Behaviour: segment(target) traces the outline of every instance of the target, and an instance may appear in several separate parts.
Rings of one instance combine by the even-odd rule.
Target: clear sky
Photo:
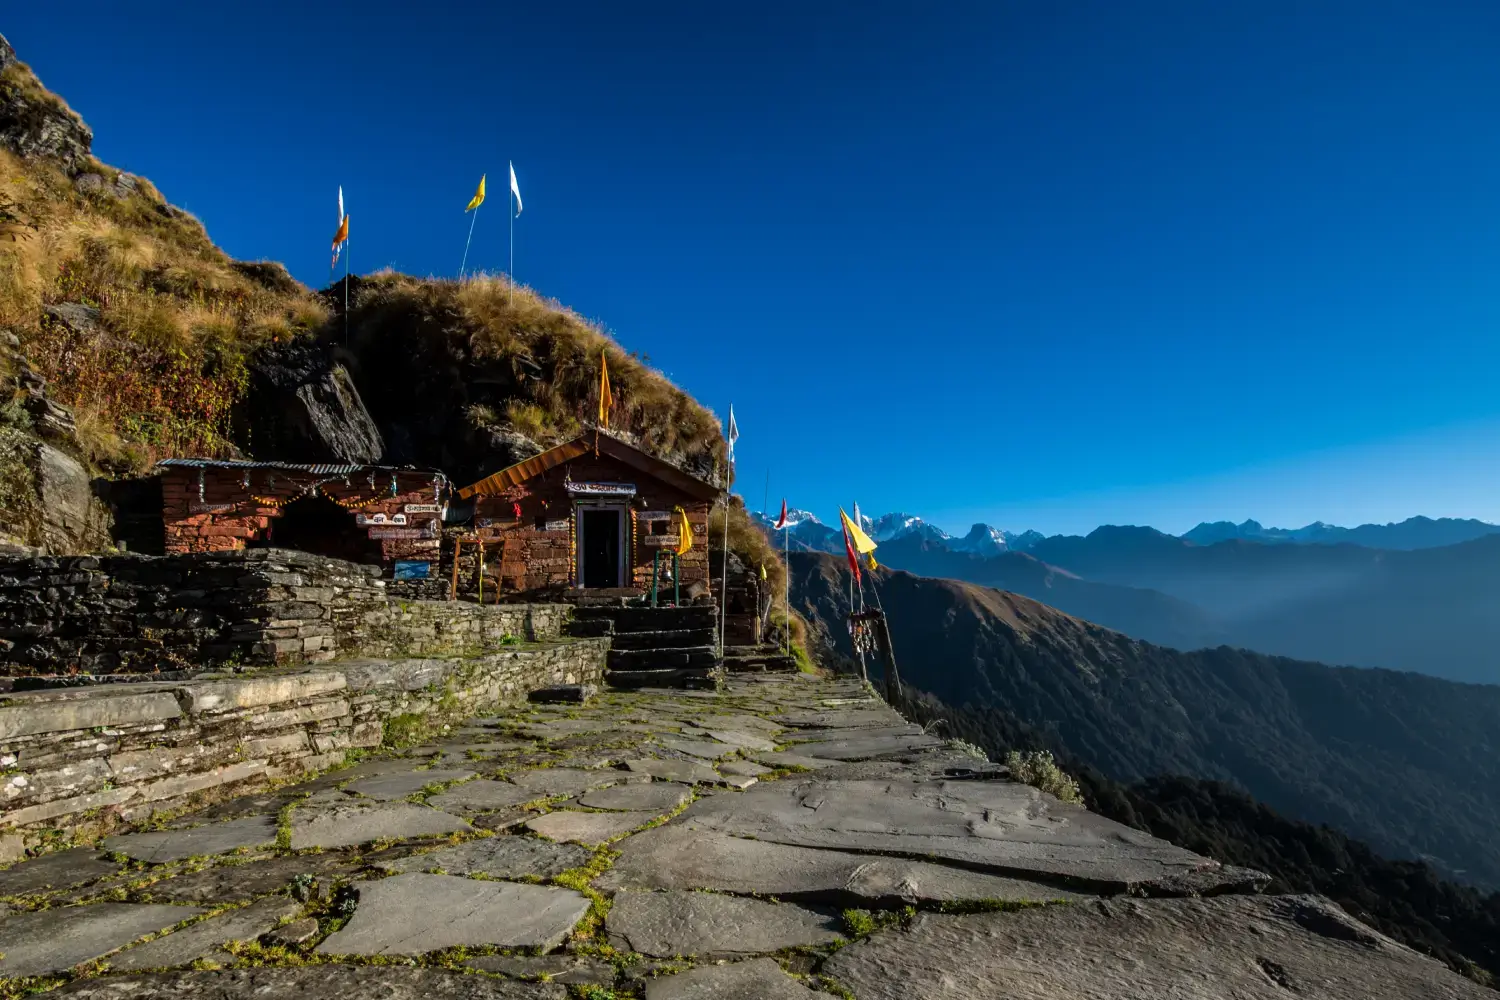
[[[492,195],[479,217],[470,264],[505,269],[504,164],[514,159],[527,206],[516,227],[516,276],[602,323],[720,414],[733,402],[741,428],[739,482],[753,507],[769,491],[827,516],[838,502],[921,513],[956,531],[978,518],[1012,529],[1087,530],[1099,523],[1147,523],[1179,532],[1201,519],[1253,517],[1283,526],[1450,515],[1500,519],[1500,282],[1500,5],[1490,2],[1288,2],[676,3],[398,3],[122,4],[80,0],[8,9],[0,32],[95,127],[100,158],[151,178],[236,257],[283,259],[304,282],[323,285],[339,183],[347,194],[354,268],[456,275],[468,220],[461,210],[485,170]]]

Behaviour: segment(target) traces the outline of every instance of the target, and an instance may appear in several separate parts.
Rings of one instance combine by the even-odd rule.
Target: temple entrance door
[[[273,547],[292,549],[355,562],[373,561],[370,543],[363,530],[355,525],[352,513],[323,496],[302,496],[286,504],[278,517],[272,519],[268,535],[262,544]]]
[[[584,588],[622,588],[624,544],[624,509],[617,507],[594,507],[579,505],[578,510],[578,527],[579,581]]]

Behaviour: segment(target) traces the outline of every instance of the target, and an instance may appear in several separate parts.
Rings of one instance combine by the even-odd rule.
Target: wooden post
[[[883,611],[877,611],[875,620],[876,638],[885,665],[886,697],[887,702],[893,705],[898,704],[901,696],[901,687],[887,621]]]
[[[483,605],[483,581],[484,559],[484,545],[482,537],[478,542],[477,554],[478,552],[477,566],[478,588],[478,604]]]
[[[462,538],[455,537],[454,544],[454,562],[452,574],[452,579],[450,591],[450,601],[456,600],[459,571],[459,563]]]
[[[674,583],[674,607],[680,607],[680,554],[674,551],[673,581]]]
[[[652,574],[651,581],[651,607],[656,609],[658,602],[658,576],[660,557],[660,547],[654,549]]]

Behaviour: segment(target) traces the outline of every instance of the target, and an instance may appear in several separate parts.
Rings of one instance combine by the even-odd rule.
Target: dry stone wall
[[[0,557],[0,675],[107,674],[194,670],[230,664],[284,664],[360,655],[423,655],[470,652],[512,639],[557,639],[569,612],[566,607],[542,605],[479,605],[463,602],[390,600],[378,568],[289,550],[259,549],[244,552],[158,556]]]
[[[564,684],[600,684],[609,639],[576,639],[506,647],[472,657],[349,660],[319,668],[275,669],[259,673],[207,675],[176,683],[147,681],[33,690],[0,695],[0,862],[53,838],[95,832],[178,807],[196,796],[242,791],[338,763],[350,749],[379,746],[392,720],[419,717],[426,727],[523,700],[530,690]]]

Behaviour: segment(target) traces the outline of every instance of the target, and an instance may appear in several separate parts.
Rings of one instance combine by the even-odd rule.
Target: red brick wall
[[[300,496],[315,483],[320,494],[348,507],[348,526],[340,539],[351,552],[361,553],[365,561],[389,564],[400,559],[438,561],[439,513],[406,513],[406,504],[429,505],[442,502],[434,499],[433,473],[415,471],[397,473],[397,494],[391,495],[391,471],[375,471],[372,490],[369,471],[333,478],[310,473],[263,469],[202,468],[193,468],[169,468],[162,471],[163,513],[166,552],[171,553],[241,550],[251,541],[265,541],[274,520],[282,515],[282,505]],[[398,514],[405,515],[406,525],[367,526],[359,523],[361,515],[367,518],[383,514],[387,520]],[[370,538],[372,529],[379,534],[431,534],[431,538]]]
[[[566,476],[577,482],[621,482],[634,484],[638,492],[628,505],[634,512],[671,510],[683,506],[694,532],[693,548],[680,559],[683,584],[709,580],[706,540],[709,506],[633,468],[605,456],[588,455],[556,467],[501,496],[476,498],[475,532],[485,543],[487,575],[499,577],[503,593],[573,585],[574,559],[572,528],[574,513],[573,500],[564,486]],[[634,521],[629,530],[630,546],[627,563],[634,587],[644,590],[650,585],[654,549],[641,543],[650,522]],[[550,532],[538,524],[563,521],[567,526]],[[670,530],[678,531],[675,519]]]

